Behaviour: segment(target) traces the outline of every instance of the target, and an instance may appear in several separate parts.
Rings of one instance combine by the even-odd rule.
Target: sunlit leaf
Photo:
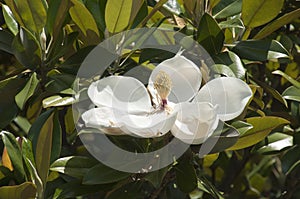
[[[277,19],[276,19],[267,25],[258,32],[254,37],[254,39],[261,39],[269,35],[281,27],[287,24],[300,17],[300,8],[298,9],[293,11],[285,14]]]
[[[24,105],[29,98],[33,95],[38,85],[39,81],[36,73],[33,73],[23,89],[15,96],[16,103],[20,109],[23,109]]]
[[[300,89],[300,82],[299,82],[292,78],[290,76],[279,70],[275,70],[277,71],[273,71],[272,74],[282,75],[281,76],[283,77],[296,87]]]
[[[54,96],[49,97],[43,100],[43,107],[46,108],[53,107],[64,106],[71,105],[74,101],[75,103],[75,98],[71,97],[62,97],[58,95],[54,95]]]
[[[70,0],[71,2],[71,6],[69,10],[70,15],[72,19],[80,29],[84,35],[84,36],[90,38],[87,40],[89,43],[90,44],[96,44],[99,42],[100,36],[97,25],[92,15],[82,2],[78,0]]]
[[[267,137],[267,141],[265,144],[263,140],[262,143],[257,146],[257,152],[262,153],[271,153],[278,152],[288,147],[291,147],[293,144],[293,136],[288,135],[281,133],[275,133]]]
[[[213,16],[216,18],[226,18],[237,14],[241,12],[242,8],[242,0],[221,0],[213,9]]]
[[[283,98],[286,98],[284,99],[295,101],[300,102],[300,88],[298,88],[294,86],[291,86],[287,88],[282,94]]]
[[[46,23],[47,15],[47,9],[45,4],[40,0],[25,0],[19,1],[9,0],[5,0],[5,1],[12,11],[17,20],[20,24],[21,25],[28,29],[31,33],[35,33],[40,34]]]
[[[115,33],[119,32],[123,30],[129,25],[133,0],[107,0],[107,2],[105,10],[105,18],[106,26],[109,32],[114,33]]]
[[[265,138],[272,130],[280,126],[287,124],[289,124],[289,121],[279,117],[267,116],[263,117],[257,117],[247,118],[246,122],[254,126],[253,127],[253,128],[248,131],[241,136],[238,140],[236,144],[229,148],[228,150],[236,150],[248,147],[253,145],[259,142]]]
[[[10,9],[7,5],[2,4],[2,6],[3,10],[2,8],[4,18],[7,25],[10,31],[15,35],[17,34],[19,30],[18,29],[18,24],[14,18],[14,17],[11,10]]]
[[[254,0],[256,1],[250,0],[243,0],[242,9],[242,19],[246,27],[250,27],[253,28],[264,24],[270,21],[276,17],[279,13],[282,8],[284,1],[285,0]]]
[[[19,185],[10,186],[6,186],[0,187],[0,198],[4,198],[21,199],[26,199],[35,198],[36,194],[36,189],[35,185],[31,182],[25,182]]]

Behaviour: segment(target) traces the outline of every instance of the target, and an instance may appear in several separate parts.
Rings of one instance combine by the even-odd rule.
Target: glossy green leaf
[[[57,38],[58,35],[67,15],[69,6],[70,0],[63,0],[65,1],[57,0],[51,0],[49,3],[49,7],[47,13],[47,29],[50,34],[53,35],[54,38]]]
[[[288,135],[281,133],[275,133],[267,137],[267,142],[266,144],[263,140],[260,145],[259,143],[257,147],[257,152],[262,153],[271,153],[278,152],[288,147],[294,146],[293,145],[293,136]]]
[[[13,39],[14,38],[12,34],[7,31],[3,30],[0,30],[0,50],[2,50],[11,54],[13,54],[13,51],[11,46]]]
[[[54,113],[52,113],[47,119],[44,124],[43,124],[39,134],[38,137],[36,145],[36,151],[35,155],[36,165],[37,171],[44,185],[46,183],[49,171],[50,162],[52,145],[53,133],[54,126],[53,121]]]
[[[276,60],[280,58],[289,58],[289,53],[278,41],[274,40],[249,40],[245,41],[241,41],[234,45],[231,50],[239,56],[240,58],[249,60],[258,61]]]
[[[300,89],[300,82],[297,81],[285,73],[279,70],[275,70],[277,71],[273,71],[272,74],[275,74],[280,75],[290,82],[292,84],[299,89]]]
[[[3,199],[9,199],[7,198],[16,199],[31,199],[35,198],[36,194],[36,189],[35,185],[31,182],[25,182],[19,185],[7,186],[0,187],[0,198]]]
[[[71,157],[66,157],[58,159],[54,162],[52,164],[50,168],[51,171],[56,171],[73,177],[78,178],[83,178],[90,169],[98,163],[99,162],[94,159],[88,158],[89,157],[77,156],[69,156]]]
[[[287,88],[282,94],[283,98],[287,99],[288,100],[297,101],[295,102],[300,102],[300,88],[298,88],[294,86],[291,86]]]
[[[92,15],[82,2],[78,0],[70,0],[71,2],[71,6],[69,10],[70,15],[72,19],[75,23],[80,29],[82,33],[83,33],[85,37],[89,37],[88,41],[92,44],[97,44],[99,41],[100,34],[99,33],[97,25]]]
[[[54,96],[49,97],[43,100],[43,107],[46,108],[52,107],[65,106],[73,104],[75,102],[75,98],[71,97],[62,97],[58,95],[54,95]]]
[[[213,57],[215,64],[221,64],[225,65],[231,70],[235,77],[242,79],[244,78],[246,70],[245,69],[242,63],[242,62],[238,56],[234,53],[230,51],[226,52],[224,52],[217,55]]]
[[[257,117],[247,118],[246,122],[252,125],[254,127],[248,131],[241,136],[235,145],[229,148],[228,150],[236,150],[248,147],[253,145],[259,142],[265,138],[272,130],[280,126],[287,124],[289,124],[289,121],[279,117],[267,116],[263,117]]]
[[[25,179],[25,174],[23,162],[22,157],[22,155],[19,144],[16,139],[16,137],[12,134],[6,131],[1,131],[0,134],[1,137],[10,159],[15,171],[19,176],[18,176],[18,180],[20,180],[20,181]]]
[[[10,9],[7,5],[2,4],[2,8],[3,14],[6,24],[11,32],[15,35],[17,34],[19,30],[18,29],[18,24],[14,18],[14,17],[11,10]]]
[[[98,184],[106,184],[119,181],[129,177],[132,174],[128,173],[119,171],[111,168],[102,164],[98,164],[90,169],[89,170],[86,174],[83,179],[83,184],[89,185]]]
[[[212,66],[211,65],[211,70],[215,73],[223,75],[229,77],[236,77],[234,73],[230,68],[230,67],[227,66],[222,64],[216,64]]]
[[[256,1],[250,0],[243,0],[242,9],[242,19],[246,27],[254,28],[255,27],[260,26],[270,21],[276,17],[279,13],[283,6],[284,0],[254,0]]]
[[[105,20],[105,9],[107,1],[108,0],[89,0],[88,2],[87,0],[85,4],[86,6],[93,16],[98,27],[98,29],[104,32],[106,27]]]
[[[9,0],[5,0],[5,1],[12,11],[18,22],[27,29],[33,33],[40,34],[46,23],[47,15],[47,9],[45,4],[40,0],[25,0],[19,1]]]
[[[197,178],[195,168],[194,168],[190,159],[189,157],[183,156],[179,161],[179,163],[175,166],[176,178],[176,183],[180,190],[184,192],[185,193],[189,193],[196,189],[197,185]]]
[[[38,197],[42,197],[44,191],[43,184],[37,172],[35,164],[34,155],[32,147],[31,141],[25,138],[22,138],[22,153],[25,164],[26,165],[31,177],[32,181],[36,187]]]
[[[242,136],[248,131],[254,127],[250,124],[242,121],[236,121],[232,123],[231,126],[232,126],[239,132],[240,136]]]
[[[30,68],[31,69],[35,69],[41,62],[41,56],[42,52],[39,43],[35,38],[33,34],[28,31],[27,29],[21,28],[19,32],[14,39],[12,43],[12,46],[14,54],[20,63],[26,67]]]
[[[26,79],[14,77],[10,78],[2,81],[0,81],[0,96],[6,96],[1,98],[0,99],[0,127],[1,129],[7,126],[17,115],[18,111],[18,107],[15,102],[15,96],[20,90],[26,81]]]
[[[212,10],[214,18],[226,18],[240,13],[242,9],[242,0],[221,0]]]
[[[242,29],[246,28],[244,27],[243,23],[240,18],[237,17],[235,18],[220,22],[219,25],[221,29],[230,28],[237,28]]]
[[[23,109],[24,105],[27,101],[34,93],[38,85],[39,81],[37,77],[37,74],[34,72],[31,76],[30,78],[23,89],[15,96],[15,99],[16,103],[20,109]]]
[[[214,132],[214,134],[203,143],[200,149],[199,154],[201,157],[207,154],[207,153],[211,154],[221,152],[230,147],[234,145],[238,140],[240,136],[239,132],[234,128],[231,126],[227,125],[224,123],[220,122],[219,124],[222,131],[221,134],[218,135],[218,133]]]
[[[107,0],[107,2],[105,10],[105,19],[107,30],[112,33],[116,33],[121,31],[123,30],[129,25],[133,0]]]
[[[202,17],[199,24],[197,36],[197,41],[211,54],[216,54],[220,52],[223,47],[224,37],[224,35],[221,29],[218,25],[218,24],[214,19],[213,17],[206,13],[202,16]]]
[[[269,35],[278,29],[285,25],[290,23],[294,20],[300,17],[300,8],[288,13],[287,13],[275,20],[268,24],[257,33],[254,37],[254,39],[261,39]]]
[[[281,160],[282,164],[282,169],[285,175],[287,175],[292,172],[295,168],[299,166],[300,162],[299,160],[300,158],[300,147],[296,145],[297,146],[295,146],[282,156]]]

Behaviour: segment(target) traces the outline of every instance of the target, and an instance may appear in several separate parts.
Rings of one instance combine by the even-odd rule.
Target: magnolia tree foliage
[[[300,4],[298,0],[102,0],[1,0],[0,57],[0,198],[135,198],[299,198],[300,118],[300,20]],[[134,157],[145,154],[151,154],[173,142],[168,163],[158,154],[154,155],[156,159],[146,167],[139,167],[141,160],[153,160],[144,158],[136,158],[126,162],[130,158],[115,150],[124,151]],[[103,140],[113,144],[117,149],[111,150],[105,146]],[[175,148],[181,152],[178,156],[171,156]],[[151,45],[144,45],[147,39],[151,41]],[[103,150],[106,156],[99,156]],[[165,47],[157,48],[157,44]]]

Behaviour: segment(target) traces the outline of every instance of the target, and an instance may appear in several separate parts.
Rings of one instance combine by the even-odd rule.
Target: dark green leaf
[[[19,32],[14,39],[12,43],[12,46],[14,54],[20,63],[27,67],[31,69],[35,69],[41,62],[41,55],[42,53],[40,45],[39,47],[39,42],[35,39],[34,35],[30,33],[27,29],[23,28],[21,28]]]
[[[179,189],[185,193],[189,193],[193,191],[197,186],[197,178],[195,170],[189,157],[186,156],[188,155],[183,155],[185,156],[182,156],[178,163],[175,167],[176,175],[176,184],[178,185]]]
[[[276,60],[280,58],[289,58],[289,53],[278,41],[274,40],[249,40],[245,41],[241,41],[239,42],[234,46],[233,45],[232,51],[236,53],[240,58],[255,61],[259,61]]]
[[[4,51],[12,54],[13,52],[11,45],[14,37],[13,36],[12,34],[7,31],[3,30],[0,30],[0,50],[3,50]]]
[[[82,178],[90,169],[98,163],[99,162],[95,160],[87,157],[79,156],[69,156],[71,157],[67,157],[61,158],[52,163],[50,170],[59,172],[74,177],[78,178]]]
[[[155,188],[159,188],[160,187],[163,180],[165,176],[168,171],[168,169],[170,168],[166,167],[164,168],[163,168],[157,171],[152,172],[147,174],[144,178],[152,184]]]
[[[47,29],[50,34],[53,35],[54,38],[57,38],[57,36],[63,24],[65,19],[68,12],[68,11],[70,0],[62,0],[64,1],[58,0],[51,0],[49,3],[49,7],[47,13]]]
[[[242,9],[242,20],[244,21],[244,25],[247,27],[253,28],[259,26],[260,26],[270,21],[276,17],[279,13],[282,8],[284,1],[285,0],[254,0],[256,1],[250,0],[243,0]]]
[[[243,23],[240,18],[232,18],[234,19],[230,19],[225,21],[220,22],[219,25],[221,29],[230,28],[235,28],[244,29],[244,27]]]
[[[89,185],[98,184],[106,184],[119,181],[129,177],[132,174],[128,173],[122,172],[111,168],[102,164],[98,164],[90,169],[89,170],[86,174],[83,179],[83,184]]]
[[[98,29],[102,31],[103,32],[105,32],[106,25],[105,22],[105,9],[107,1],[108,0],[89,0],[88,2],[87,0],[85,4],[93,16],[98,27]]]
[[[282,156],[281,160],[282,164],[282,168],[283,172],[287,175],[293,171],[300,163],[299,158],[300,160],[300,148],[299,146],[295,146],[292,148],[286,153]]]
[[[0,98],[0,128],[3,128],[9,124],[16,116],[18,112],[18,107],[15,102],[15,96],[20,90],[24,84],[25,83],[25,79],[17,78],[13,77],[2,81],[0,81],[0,96],[6,96]]]
[[[220,27],[219,27],[217,22],[209,14],[205,13],[202,17],[199,24],[197,36],[197,41],[211,54],[216,54],[220,52],[223,47],[224,37],[224,35]]]
[[[216,132],[202,144],[199,154],[201,157],[209,153],[211,154],[221,152],[230,147],[234,145],[238,140],[239,136],[240,136],[238,131],[234,128],[231,126],[224,124],[226,123],[220,122],[219,125],[220,125]],[[217,132],[221,130],[221,134]]]
[[[16,139],[14,135],[8,132],[4,131],[3,130],[0,134],[1,137],[6,148],[10,159],[15,170],[19,176],[18,177],[19,179],[17,180],[24,180],[25,178],[25,173],[23,165],[22,155],[19,144]]]
[[[242,0],[222,0],[212,9],[214,18],[226,18],[240,13],[242,9]]]
[[[111,192],[107,195],[106,199],[119,199],[120,197],[120,196],[125,199],[125,198],[135,199],[141,199],[148,198],[146,194],[147,194],[146,190],[143,190],[143,185],[144,183],[140,181],[135,181],[137,182],[133,182],[122,185],[124,186],[119,187]]]

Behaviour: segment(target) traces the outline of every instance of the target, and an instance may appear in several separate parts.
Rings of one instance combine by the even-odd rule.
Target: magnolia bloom
[[[191,144],[201,144],[210,136],[217,127],[219,120],[227,121],[233,119],[241,114],[252,95],[251,89],[246,83],[236,78],[228,77],[222,77],[211,80],[200,89],[202,77],[200,70],[194,63],[178,53],[173,58],[166,60],[161,63],[153,70],[149,79],[148,89],[139,81],[135,78],[123,76],[112,76],[104,78],[92,83],[88,89],[88,95],[95,106],[82,114],[82,118],[85,123],[85,126],[99,129],[104,133],[116,135],[127,134],[147,138],[162,136],[170,131],[176,137],[186,143]]]

